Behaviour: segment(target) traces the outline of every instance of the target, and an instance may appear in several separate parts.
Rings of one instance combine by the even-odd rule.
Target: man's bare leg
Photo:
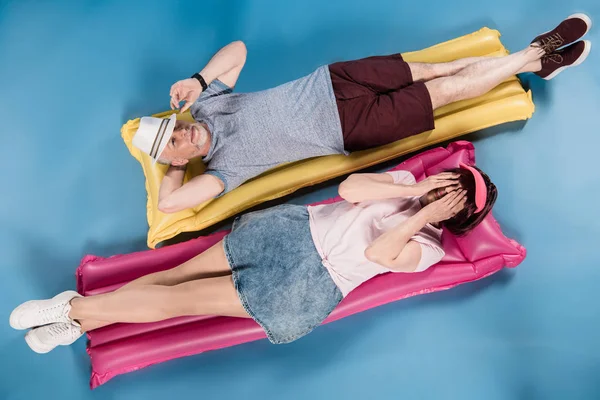
[[[437,63],[429,63],[407,62],[415,82],[422,81],[428,81],[436,78],[450,76],[455,74],[463,69],[467,66],[480,61],[490,58],[491,57],[468,57],[449,62]]]
[[[511,76],[516,74],[535,70],[541,65],[539,61],[545,53],[540,47],[530,46],[521,51],[504,57],[486,58],[468,65],[454,75],[438,78],[425,82],[426,87],[428,88],[434,110],[450,103],[476,97],[484,94]]]
[[[487,57],[469,57],[456,60],[451,62],[439,63],[417,63],[409,62],[408,64],[415,82],[420,81],[429,81],[437,78],[451,76],[456,74],[468,66],[486,60],[501,58],[502,57]],[[538,72],[541,68],[541,63],[539,60],[531,62],[520,71],[517,73],[530,72]]]

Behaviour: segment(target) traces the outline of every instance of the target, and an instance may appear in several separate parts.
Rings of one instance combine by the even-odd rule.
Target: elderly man
[[[242,42],[234,42],[221,49],[199,73],[175,83],[171,88],[171,109],[177,109],[182,101],[181,113],[189,109],[196,122],[176,121],[175,115],[165,119],[143,117],[132,143],[160,163],[171,165],[161,183],[158,208],[163,212],[170,213],[189,208],[233,190],[244,182],[280,164],[323,155],[342,154],[387,144],[434,128],[434,110],[450,103],[475,97],[484,94],[514,74],[533,72],[545,79],[552,79],[565,69],[582,63],[590,52],[591,42],[580,40],[591,27],[591,20],[585,14],[575,14],[562,21],[556,28],[535,38],[525,49],[511,55],[496,58],[482,57],[467,58],[445,63],[406,63],[400,54],[373,57],[323,66],[307,76],[265,91],[239,94],[232,92],[246,59],[246,48]],[[186,163],[199,156],[207,165],[206,172],[183,185]]]

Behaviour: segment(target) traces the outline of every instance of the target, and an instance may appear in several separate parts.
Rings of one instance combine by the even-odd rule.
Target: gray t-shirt
[[[206,123],[211,133],[212,143],[207,155],[203,159],[207,166],[206,173],[214,175],[221,179],[225,185],[224,193],[234,189],[246,181],[280,164],[318,156],[334,154],[345,154],[341,126],[328,67],[324,65],[311,74],[297,80],[261,92],[234,94],[231,89],[218,80],[213,81],[202,95],[191,107],[192,116],[198,121]]]

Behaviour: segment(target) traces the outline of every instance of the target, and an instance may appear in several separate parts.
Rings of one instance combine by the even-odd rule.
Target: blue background
[[[565,72],[551,83],[526,75],[523,83],[533,89],[537,111],[527,124],[510,124],[465,137],[475,142],[479,164],[492,177],[501,192],[495,211],[507,234],[527,245],[529,256],[519,268],[449,291],[410,299],[375,309],[321,328],[299,342],[279,347],[262,341],[166,363],[117,378],[93,392],[88,389],[89,365],[83,341],[43,356],[30,352],[19,333],[8,328],[8,316],[13,307],[28,299],[49,297],[74,285],[74,270],[82,254],[93,253],[106,256],[145,248],[145,194],[142,171],[121,142],[119,128],[127,119],[167,109],[170,84],[200,69],[213,53],[232,40],[244,39],[250,55],[237,87],[241,92],[264,89],[311,72],[315,67],[331,61],[419,49],[486,27],[500,29],[504,44],[514,52],[573,12],[584,11],[600,22],[600,4],[595,0],[562,1],[510,0],[491,2],[468,0],[418,2],[341,0],[337,1],[102,1],[45,2],[1,0],[0,5],[0,107],[2,111],[0,157],[3,162],[0,201],[0,358],[0,399],[126,399],[204,398],[243,399],[595,399],[600,398],[600,353],[598,342],[600,323],[600,271],[596,243],[600,235],[600,182],[596,155],[600,137],[596,119],[600,110],[600,47],[579,68]],[[332,183],[291,199],[298,203],[330,197],[336,190]],[[600,28],[595,28],[586,38],[596,41]]]

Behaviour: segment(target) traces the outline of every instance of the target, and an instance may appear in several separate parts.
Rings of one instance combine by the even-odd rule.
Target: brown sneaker
[[[546,80],[549,80],[555,77],[566,68],[577,66],[585,60],[591,51],[591,42],[586,40],[577,42],[560,50],[557,50],[550,54],[542,57],[541,62],[542,66],[541,70],[534,73]]]
[[[582,38],[589,30],[593,24],[589,16],[579,13],[570,16],[561,22],[557,27],[552,30],[537,36],[531,43],[537,42],[540,47],[543,48],[548,55],[560,48],[575,42]]]

